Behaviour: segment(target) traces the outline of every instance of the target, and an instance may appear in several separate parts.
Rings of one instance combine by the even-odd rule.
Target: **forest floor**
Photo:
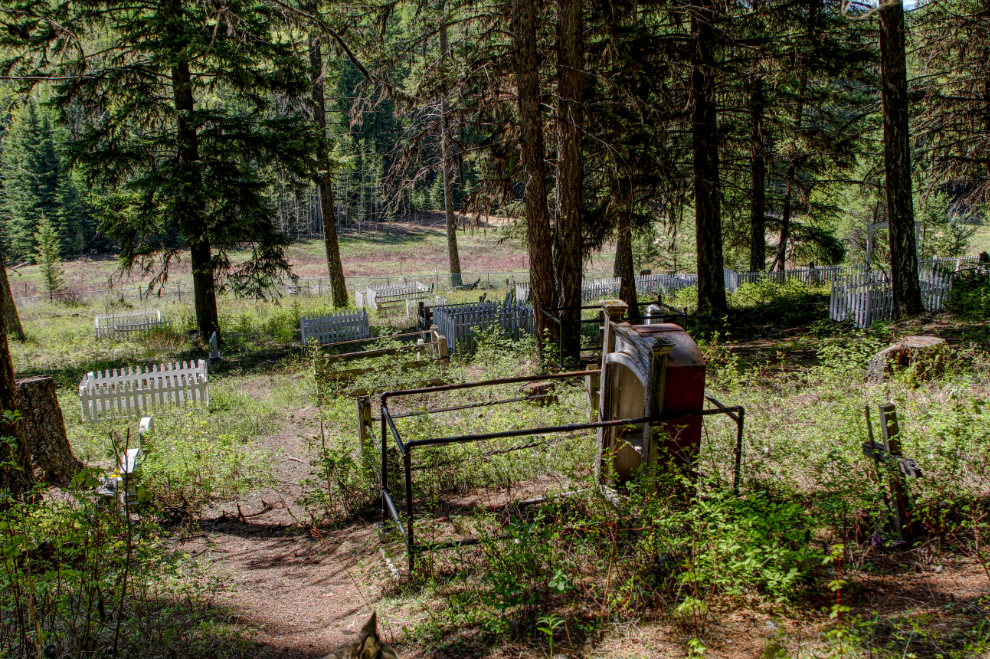
[[[180,525],[171,528],[169,544],[216,585],[209,599],[235,623],[229,656],[244,656],[243,642],[249,642],[248,657],[317,657],[352,638],[373,610],[377,611],[384,638],[395,642],[402,657],[537,659],[547,656],[542,638],[522,636],[485,646],[470,628],[422,642],[409,635],[446,607],[442,594],[428,590],[409,589],[401,555],[386,560],[379,538],[379,514],[372,508],[331,526],[316,524],[302,498],[315,482],[320,413],[314,397],[311,366],[285,349],[234,356],[213,377],[211,423],[230,424],[237,417],[255,417],[257,424],[245,437],[247,447],[263,456],[270,477],[263,486],[209,499]],[[848,565],[842,601],[858,630],[880,644],[894,644],[904,657],[985,657],[983,645],[973,645],[973,652],[940,652],[941,644],[957,647],[960,634],[969,639],[975,624],[985,625],[989,581],[982,565],[971,557],[949,552],[935,556],[928,547],[917,552],[867,554],[858,565]],[[624,659],[638,657],[689,657],[691,639],[704,638],[705,656],[728,659],[838,656],[836,642],[825,633],[835,626],[828,613],[835,596],[823,589],[789,604],[758,596],[712,598],[701,630],[670,611],[634,612],[611,616],[596,633],[558,642],[558,651],[565,657]],[[820,358],[808,324],[783,327],[774,326],[740,327],[721,360],[737,358],[751,364],[766,363],[765,387],[808,369]],[[88,462],[99,461],[99,451],[88,445],[111,426],[121,432],[134,422],[115,422],[96,430],[80,424],[72,405],[74,379],[66,373],[62,404],[76,452]],[[960,347],[973,326],[941,314],[886,328],[889,336],[923,333],[941,335]],[[354,434],[351,414],[325,429],[351,444]],[[28,334],[38,336],[51,317],[39,318],[28,312],[24,315]],[[795,391],[797,404],[821,407],[814,395]],[[746,416],[758,438],[761,421],[759,408]],[[60,322],[80,325],[87,334],[84,321],[66,312]],[[65,362],[66,354],[48,356]]]
[[[225,365],[211,375],[211,412],[161,413],[162,423],[202,422],[202,439],[211,446],[236,438],[232,453],[210,453],[205,444],[193,446],[189,473],[173,474],[182,497],[193,497],[205,479],[216,478],[214,489],[180,521],[166,525],[169,546],[213,586],[209,596],[214,606],[235,621],[227,656],[318,657],[352,637],[375,609],[385,638],[396,643],[401,657],[538,659],[548,655],[544,637],[534,633],[502,636],[490,644],[478,634],[477,624],[450,617],[455,601],[440,588],[410,587],[400,553],[383,551],[376,506],[366,506],[328,525],[317,519],[307,496],[330,483],[320,474],[320,424],[345,447],[353,448],[356,418],[351,399],[340,403],[341,414],[329,415],[317,403],[311,362],[297,346],[298,315],[319,301],[301,299],[295,309],[224,300],[221,319],[231,327]],[[962,391],[978,405],[990,396],[980,351],[972,348],[974,337],[987,344],[985,324],[959,321],[945,314],[884,326],[872,333],[856,332],[802,312],[795,319],[769,308],[739,314],[729,342],[707,342],[713,384],[725,403],[747,405],[746,477],[761,478],[773,467],[776,478],[800,480],[820,490],[825,471],[815,462],[835,442],[860,441],[862,404],[845,421],[842,398],[911,400],[907,414],[925,418],[920,410],[938,409]],[[836,596],[818,583],[793,602],[760,594],[710,597],[702,622],[692,622],[668,608],[623,610],[606,617],[597,632],[560,637],[557,651],[570,658],[700,657],[693,640],[703,639],[704,657],[768,659],[855,656],[956,658],[990,656],[989,576],[974,555],[927,544],[909,553],[869,548],[868,538],[855,563],[844,567],[848,586],[841,592],[848,628],[870,653],[847,653],[829,613]],[[183,333],[135,343],[92,342],[92,318],[97,306],[55,304],[22,310],[28,341],[11,343],[18,375],[54,374],[74,450],[86,463],[108,465],[107,434],[135,429],[134,420],[82,425],[74,395],[80,376],[88,371],[140,363],[201,357],[203,348]],[[900,335],[931,334],[948,339],[964,363],[983,374],[977,384],[946,382],[867,390],[856,377],[822,390],[813,381],[825,363],[846,368],[827,351],[839,345],[873,352]],[[363,238],[345,239],[345,262],[377,273],[441,259],[445,243],[439,228],[410,225],[376,243]],[[462,259],[489,267],[514,265],[523,252],[495,235],[462,240]],[[306,258],[319,259],[319,241],[293,246],[292,258],[306,277]],[[406,327],[406,317],[371,318],[383,334]],[[460,376],[476,379],[486,368],[464,362]],[[420,631],[439,620],[444,633],[425,637]],[[169,302],[165,311],[189,314],[188,306]],[[815,293],[816,313],[820,314],[828,295]],[[512,369],[533,367],[510,356]],[[236,465],[227,473],[215,468],[228,461]],[[915,438],[926,436],[919,420]]]

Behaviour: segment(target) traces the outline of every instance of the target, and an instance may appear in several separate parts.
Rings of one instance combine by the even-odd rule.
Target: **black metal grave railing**
[[[737,433],[734,472],[734,490],[738,493],[741,471],[741,453],[744,422],[744,409],[739,406],[726,407],[711,397],[705,397],[718,407],[692,413],[569,424],[486,433],[429,438],[405,442],[395,423],[396,419],[530,400],[534,398],[511,398],[393,415],[389,408],[389,401],[394,398],[467,389],[479,387],[584,377],[588,371],[528,376],[389,392],[381,394],[381,417],[366,421],[381,420],[381,462],[380,483],[383,521],[391,519],[402,536],[408,557],[409,575],[413,573],[417,553],[474,545],[480,542],[479,538],[467,538],[428,544],[418,544],[415,539],[415,520],[413,494],[413,451],[427,447],[470,443],[502,438],[527,437],[644,423],[655,423],[673,421],[689,417],[722,414],[729,416],[736,423]],[[403,515],[396,507],[389,478],[389,448],[393,443],[401,457],[404,482],[405,511]],[[529,442],[498,451],[505,453],[538,447],[542,442]],[[514,502],[518,506],[539,504],[545,501],[545,496]]]

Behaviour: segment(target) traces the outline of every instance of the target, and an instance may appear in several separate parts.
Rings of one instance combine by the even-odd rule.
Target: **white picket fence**
[[[427,285],[417,281],[408,284],[402,279],[399,284],[369,286],[355,291],[355,301],[357,307],[369,307],[373,310],[386,310],[394,308],[399,309],[407,306],[408,302],[428,298],[432,293],[432,285]]]
[[[160,310],[147,310],[136,312],[96,316],[94,323],[96,339],[107,338],[113,338],[117,339],[126,338],[133,334],[139,334],[162,328],[168,327],[169,322],[162,318]]]
[[[979,262],[979,256],[972,256],[968,257],[936,257],[930,259],[919,261],[919,270],[923,272],[932,270],[936,268],[945,271],[949,271],[958,272],[964,264]]]
[[[728,268],[723,268],[726,293],[734,293],[743,283],[755,283],[761,281],[769,281],[781,283],[797,280],[810,285],[816,285],[835,281],[841,277],[843,273],[848,271],[849,267],[837,266],[823,266],[819,267],[809,267],[778,271],[738,273]]]
[[[347,311],[316,316],[304,316],[300,318],[301,328],[301,336],[303,345],[308,345],[311,339],[315,339],[320,345],[324,345],[344,341],[370,338],[369,316],[364,309],[356,311]]]
[[[649,275],[636,275],[635,279],[637,295],[648,295],[660,292],[672,292],[688,287],[697,285],[697,275],[689,274],[651,274]],[[604,299],[618,297],[622,280],[618,277],[593,279],[582,283],[582,303],[590,303]],[[528,299],[531,285],[527,282],[515,284],[515,294],[517,299],[522,300]]]
[[[836,321],[852,319],[856,328],[865,328],[878,321],[887,321],[892,318],[893,306],[893,289],[889,273],[881,271],[869,271],[852,275],[848,275],[833,283],[829,309],[829,317]],[[934,272],[930,270],[923,270],[919,281],[924,309],[933,312],[941,310],[951,290],[953,274]]]
[[[158,406],[181,406],[209,405],[207,360],[198,360],[192,363],[187,362],[153,365],[144,370],[140,367],[91,372],[84,377],[79,386],[79,395],[83,421],[95,421],[113,418],[135,416]]]
[[[500,304],[493,302],[477,302],[471,303],[440,306],[433,308],[433,323],[437,328],[440,335],[446,337],[448,350],[452,354],[457,348],[468,349],[475,341],[474,328],[497,323],[505,333],[514,338],[519,338],[523,333],[534,334],[534,314],[531,306],[524,304]]]

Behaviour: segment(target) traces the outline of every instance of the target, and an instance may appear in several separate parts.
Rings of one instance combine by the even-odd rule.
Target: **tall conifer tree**
[[[292,276],[283,251],[289,240],[275,229],[273,207],[267,195],[266,172],[282,169],[310,179],[316,172],[315,150],[322,138],[302,111],[303,99],[311,94],[308,66],[297,56],[279,14],[268,6],[244,0],[227,2],[172,0],[142,5],[115,1],[71,0],[56,2],[21,0],[13,4],[20,23],[3,38],[12,54],[2,68],[37,79],[55,75],[64,79],[53,86],[52,102],[64,112],[81,107],[93,119],[67,146],[73,162],[91,183],[116,192],[104,209],[104,232],[120,242],[123,268],[140,267],[155,274],[154,283],[164,283],[174,260],[188,250],[193,276],[197,325],[203,339],[219,329],[216,292],[227,285],[249,293],[261,293],[282,276]],[[254,251],[246,263],[232,264],[229,251],[247,245]],[[100,36],[102,46],[90,54],[82,49],[88,38]],[[71,29],[81,40],[65,43],[65,29]]]

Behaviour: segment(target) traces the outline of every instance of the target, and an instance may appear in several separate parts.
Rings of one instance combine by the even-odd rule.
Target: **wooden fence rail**
[[[209,405],[208,380],[208,368],[206,359],[189,362],[153,365],[145,369],[140,367],[91,372],[84,377],[79,386],[79,395],[83,421],[95,421],[121,417],[136,416],[156,406],[180,406]]]

